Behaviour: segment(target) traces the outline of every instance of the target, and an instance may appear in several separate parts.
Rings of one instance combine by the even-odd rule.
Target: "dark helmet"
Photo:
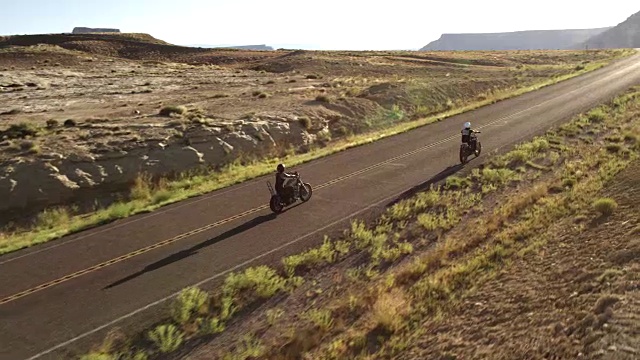
[[[280,173],[285,171],[285,167],[283,163],[277,165],[277,172],[279,172]]]

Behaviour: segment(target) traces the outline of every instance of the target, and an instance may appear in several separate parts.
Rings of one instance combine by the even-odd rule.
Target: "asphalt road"
[[[640,54],[592,73],[396,136],[330,156],[298,167],[303,179],[315,186],[312,200],[276,217],[271,215],[267,206],[269,195],[265,181],[274,179],[269,176],[166,207],[157,212],[133,217],[41,246],[0,257],[0,359],[68,358],[65,350],[117,326],[132,327],[143,326],[162,310],[167,298],[184,287],[195,284],[205,285],[221,280],[226,273],[247,265],[271,261],[320,241],[326,232],[348,224],[349,219],[386,204],[403,192],[449,170],[457,171],[460,126],[467,120],[482,131],[483,157],[490,151],[498,151],[541,132],[640,83]]]

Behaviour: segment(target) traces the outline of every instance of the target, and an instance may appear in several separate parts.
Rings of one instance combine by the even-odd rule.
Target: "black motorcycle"
[[[476,157],[480,156],[482,147],[481,143],[475,134],[482,133],[478,131],[470,135],[470,143],[462,143],[460,146],[460,150],[459,155],[461,164],[465,164],[468,162],[468,158],[472,153]]]
[[[285,180],[284,187],[289,187],[293,189],[291,198],[286,199],[282,198],[274,189],[270,182],[267,181],[268,188],[271,194],[270,205],[270,209],[275,213],[281,213],[285,207],[289,206],[295,203],[299,200],[306,202],[310,200],[313,190],[310,184],[302,182],[300,175],[296,173],[296,177],[294,178]]]

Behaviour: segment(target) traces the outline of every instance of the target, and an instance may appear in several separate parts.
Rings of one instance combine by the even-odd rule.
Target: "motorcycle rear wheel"
[[[460,148],[459,157],[461,164],[466,164],[467,160],[467,149],[465,145],[462,145]]]
[[[270,208],[272,211],[272,212],[277,214],[282,212],[284,208],[285,207],[281,204],[280,199],[277,195],[275,195],[271,197],[270,202]]]

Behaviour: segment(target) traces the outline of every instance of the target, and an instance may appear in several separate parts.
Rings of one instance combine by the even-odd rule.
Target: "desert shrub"
[[[598,108],[590,111],[587,116],[590,121],[593,122],[601,122],[605,120],[606,118],[606,114],[602,109]]]
[[[58,208],[54,208],[46,209],[39,214],[38,215],[36,221],[38,227],[42,228],[51,229],[68,223],[71,217],[68,210],[64,208],[60,207]]]
[[[319,102],[330,103],[331,101],[330,97],[326,95],[318,95],[315,100]]]
[[[33,153],[37,153],[40,151],[38,145],[33,141],[27,140],[23,140],[25,141],[20,142],[20,149],[24,151],[28,151]]]
[[[326,309],[318,310],[320,309],[313,309],[304,313],[304,318],[313,323],[316,327],[325,332],[330,330],[334,324],[334,320],[331,311]]]
[[[594,209],[599,213],[604,216],[606,216],[610,215],[616,210],[618,206],[617,202],[613,199],[609,198],[601,198],[597,200],[593,203],[593,205]]]
[[[446,179],[445,184],[445,188],[455,190],[463,188],[468,186],[472,183],[467,178],[463,178],[455,176],[451,176]]]
[[[621,145],[619,144],[612,143],[606,145],[606,150],[612,153],[616,153],[620,151],[621,149]]]
[[[194,314],[200,311],[209,299],[208,294],[200,289],[195,287],[190,287],[182,290],[173,304],[171,310],[172,318],[179,324],[184,324],[188,322]]]
[[[161,325],[157,327],[153,330],[148,333],[148,337],[154,344],[161,353],[169,353],[174,351],[178,349],[183,342],[184,338],[184,335],[175,325],[171,324],[169,325]]]
[[[388,331],[392,332],[397,330],[401,327],[403,316],[409,312],[409,303],[404,293],[400,289],[396,289],[389,293],[383,293],[378,299],[374,305],[372,311],[372,316],[375,323]]]
[[[50,129],[55,128],[59,126],[59,121],[55,119],[48,119],[46,123],[46,127]]]
[[[298,120],[301,126],[306,129],[310,129],[312,124],[310,119],[307,117],[300,117]]]
[[[8,129],[4,131],[2,135],[6,136],[9,139],[14,139],[21,138],[23,139],[27,137],[36,137],[39,133],[39,129],[35,125],[28,123],[24,123],[14,124],[10,125]]]
[[[182,106],[166,106],[161,109],[159,113],[162,116],[171,116],[175,114],[177,115],[181,115],[186,113],[187,111],[186,107]]]
[[[233,294],[242,290],[253,289],[258,297],[265,298],[269,298],[279,291],[284,289],[286,285],[286,279],[278,275],[274,269],[266,266],[247,268],[243,273],[231,273],[225,280],[223,291],[226,294]]]

